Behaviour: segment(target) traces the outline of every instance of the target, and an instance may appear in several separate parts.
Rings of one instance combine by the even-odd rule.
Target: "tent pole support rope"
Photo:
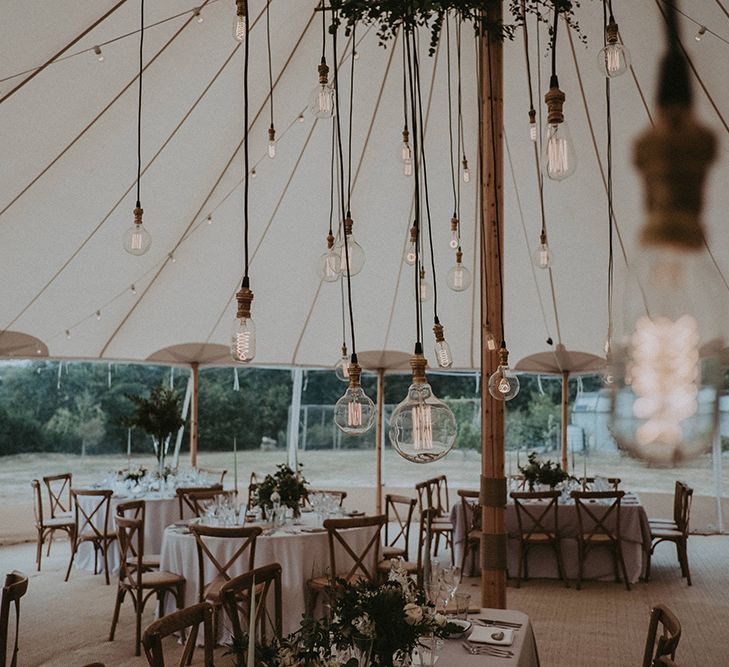
[[[502,331],[502,301],[503,295],[498,258],[504,254],[498,244],[503,243],[503,197],[497,189],[503,190],[503,42],[486,34],[480,36],[481,82],[480,116],[483,120],[480,139],[481,149],[485,154],[485,172],[480,179],[482,212],[481,217],[482,234],[481,289],[481,335],[490,322],[495,331]],[[506,561],[504,447],[504,402],[493,399],[482,383],[481,484],[482,525],[481,546],[481,607],[506,608]],[[483,378],[489,377],[495,370],[496,357],[481,342],[481,370]],[[489,24],[501,23],[503,15],[503,0],[488,4],[487,15]],[[496,140],[492,150],[485,150],[491,143],[492,130]],[[492,279],[486,284],[485,275]]]

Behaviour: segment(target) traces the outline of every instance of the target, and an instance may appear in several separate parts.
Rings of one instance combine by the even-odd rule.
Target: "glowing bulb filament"
[[[236,359],[243,361],[247,361],[251,358],[252,336],[251,332],[247,331],[239,332],[234,336],[234,350]]]
[[[607,48],[605,52],[605,56],[606,66],[607,70],[612,73],[618,72],[621,68],[621,57],[620,50],[614,47],[612,48]]]
[[[271,159],[275,158],[276,154],[276,148],[275,141],[269,141],[268,146],[268,157]]]
[[[350,426],[357,427],[362,426],[362,407],[360,403],[356,401],[350,401],[347,406],[348,412],[348,425]]]
[[[332,97],[329,89],[327,85],[323,84],[319,88],[318,103],[319,113],[332,114]]]
[[[131,236],[131,250],[141,250],[143,244],[144,238],[143,232],[141,230],[141,226],[137,225],[134,230]]]
[[[453,275],[453,287],[458,290],[463,289],[463,270],[461,267],[457,267],[457,268]]]
[[[547,147],[548,155],[548,169],[551,174],[560,176],[568,173],[571,167],[569,156],[569,147],[566,138],[554,135],[549,139]]]
[[[506,377],[502,377],[500,381],[499,380],[498,388],[501,393],[505,394],[509,392],[511,387],[509,382]]]
[[[433,434],[431,405],[421,404],[414,407],[412,412],[413,426],[413,445],[416,450],[433,450]]]
[[[451,238],[449,244],[452,249],[456,249],[458,246],[459,241],[458,238],[458,233],[457,229],[451,231]]]

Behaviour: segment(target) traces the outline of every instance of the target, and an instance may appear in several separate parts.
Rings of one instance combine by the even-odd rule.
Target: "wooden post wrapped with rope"
[[[503,45],[499,38],[488,34],[479,36],[480,46],[480,100],[482,168],[480,176],[481,198],[481,331],[502,331],[502,294],[500,258],[503,253]],[[498,361],[497,352],[491,351],[481,342],[482,394],[482,455],[480,501],[482,508],[481,562],[481,603],[483,607],[506,608],[506,540],[505,525],[506,481],[504,475],[504,402],[493,399],[487,390],[487,379],[495,372]],[[503,1],[499,0],[488,4],[487,17],[489,23],[501,23],[503,15]]]

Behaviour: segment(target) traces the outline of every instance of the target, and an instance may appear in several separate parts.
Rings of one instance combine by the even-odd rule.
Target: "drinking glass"
[[[456,616],[458,619],[467,620],[471,601],[471,595],[468,593],[460,592],[455,594],[456,612]]]

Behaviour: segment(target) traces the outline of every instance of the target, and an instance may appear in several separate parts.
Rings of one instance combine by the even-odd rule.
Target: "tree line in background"
[[[189,369],[137,364],[112,364],[91,362],[27,361],[0,364],[0,455],[34,452],[64,452],[82,454],[126,454],[128,431],[124,423],[134,409],[128,395],[147,394],[155,385],[171,383],[184,397],[189,375]],[[206,369],[200,371],[199,441],[201,451],[229,450],[235,436],[240,449],[259,448],[263,437],[274,439],[280,447],[285,447],[289,408],[293,384],[291,370],[248,367],[237,369],[238,382],[234,384],[234,372],[232,368]],[[507,405],[507,448],[530,446],[550,449],[557,444],[560,433],[560,383],[553,381],[538,382],[534,377],[521,377],[521,393]],[[457,416],[459,431],[456,448],[480,450],[480,415],[478,408],[481,386],[477,374],[431,375],[430,380],[436,394],[448,401]],[[302,395],[302,405],[333,406],[344,390],[344,384],[329,370],[306,371]],[[387,376],[385,387],[385,404],[397,404],[404,396],[410,381],[408,374]],[[150,437],[135,428],[132,433],[132,452],[152,453]],[[362,438],[344,439],[342,447],[371,447],[374,441],[373,433]],[[372,375],[363,375],[364,390],[374,399],[376,392],[376,378]],[[182,450],[188,449],[187,424]],[[577,386],[570,386],[573,397]]]

